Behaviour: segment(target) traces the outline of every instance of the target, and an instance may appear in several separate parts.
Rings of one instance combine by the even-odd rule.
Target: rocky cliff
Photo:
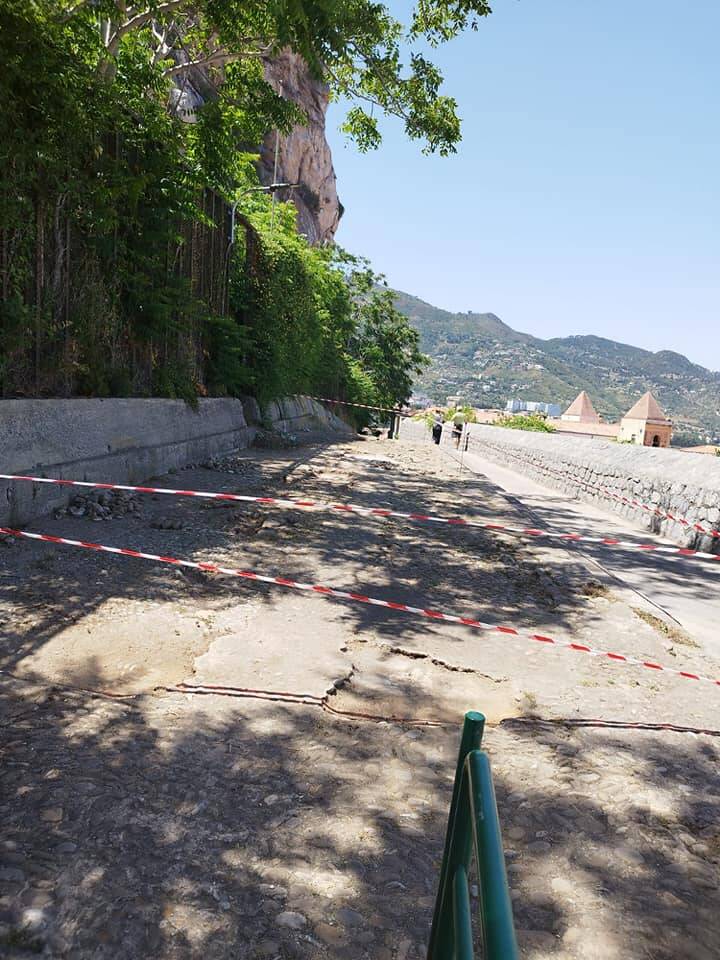
[[[302,58],[289,51],[284,51],[266,64],[266,79],[282,96],[295,102],[306,112],[308,120],[306,126],[296,126],[288,136],[281,135],[277,138],[278,152],[277,180],[282,182],[299,183],[299,187],[280,195],[282,199],[292,198],[298,210],[298,230],[314,245],[333,241],[343,208],[338,198],[331,152],[325,136],[325,118],[329,100],[327,88],[312,76]],[[276,131],[270,131],[261,146],[259,172],[262,182],[268,184],[273,180],[276,144]]]

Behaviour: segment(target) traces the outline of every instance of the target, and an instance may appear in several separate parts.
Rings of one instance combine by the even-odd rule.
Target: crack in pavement
[[[421,651],[411,650],[396,646],[384,645],[392,653],[412,659],[421,660],[429,660],[432,664],[450,672],[457,673],[472,674],[489,680],[494,683],[501,683],[509,681],[509,677],[496,677],[471,667],[466,667],[451,663]]]
[[[332,696],[336,695],[338,691],[350,685],[354,676],[357,672],[357,668],[353,664],[345,675],[333,681],[329,687],[325,690],[325,696]]]
[[[359,643],[370,644],[387,650],[391,653],[411,659],[418,660],[426,660],[442,669],[455,673],[472,674],[489,680],[494,683],[508,682],[510,678],[505,676],[495,677],[474,668],[451,663],[425,652],[406,648],[376,640],[369,641],[360,639]]]

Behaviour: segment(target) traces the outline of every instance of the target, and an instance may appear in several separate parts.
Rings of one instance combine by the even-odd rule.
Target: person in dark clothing
[[[439,445],[441,441],[443,428],[443,423],[442,418],[438,415],[436,415],[435,420],[432,427],[432,438],[435,444]]]

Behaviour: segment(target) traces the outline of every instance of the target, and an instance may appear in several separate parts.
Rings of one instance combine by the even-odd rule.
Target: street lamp
[[[235,239],[236,210],[239,203],[246,195],[255,192],[269,192],[273,193],[280,189],[293,188],[299,186],[299,183],[287,183],[281,182],[268,185],[251,187],[242,192],[232,204],[231,213],[231,219],[229,245],[233,246]]]

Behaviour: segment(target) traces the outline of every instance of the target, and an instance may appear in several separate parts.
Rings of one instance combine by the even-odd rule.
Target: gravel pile
[[[114,519],[138,512],[142,506],[138,496],[128,491],[103,491],[99,493],[81,494],[74,496],[67,508],[60,509],[55,511],[55,518],[70,516],[79,518],[84,517],[97,521]]]
[[[279,431],[274,431],[258,430],[253,443],[255,447],[263,449],[287,449],[299,447],[302,444],[296,435]]]
[[[252,461],[242,457],[230,454],[232,455],[220,456],[211,458],[201,464],[202,468],[208,469],[223,473],[236,475],[249,476],[254,476],[259,475],[260,471],[258,465]]]

